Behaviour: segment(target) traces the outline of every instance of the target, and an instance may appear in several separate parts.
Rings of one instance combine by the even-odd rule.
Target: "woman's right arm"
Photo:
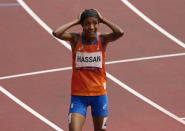
[[[80,24],[79,19],[77,19],[73,21],[59,27],[54,30],[53,30],[52,34],[56,37],[62,40],[66,40],[72,42],[73,43],[74,42],[76,38],[75,39],[76,35],[73,33],[68,33],[65,31],[72,27],[79,24],[79,22]]]

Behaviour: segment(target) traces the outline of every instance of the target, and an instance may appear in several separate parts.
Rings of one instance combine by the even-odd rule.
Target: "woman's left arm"
[[[110,28],[111,28],[111,29],[113,32],[106,34],[103,35],[104,39],[106,42],[110,42],[116,40],[122,36],[124,35],[124,33],[122,29],[118,26],[107,20],[108,19],[103,18],[101,23],[105,24],[106,25]]]
[[[119,38],[124,35],[124,31],[118,26],[114,24],[108,20],[102,17],[100,13],[97,11],[99,15],[100,19],[100,23],[102,23],[108,26],[112,31],[111,33],[102,34],[101,37],[102,40],[103,42],[105,48],[109,42],[117,40]]]

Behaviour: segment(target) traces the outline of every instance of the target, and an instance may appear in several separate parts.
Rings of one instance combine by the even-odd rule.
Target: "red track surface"
[[[91,1],[83,0],[33,0],[26,2],[33,11],[45,22],[52,28],[68,22],[76,18],[81,10],[85,8],[96,8],[107,18],[122,27],[125,31],[125,36],[117,41],[110,45],[107,51],[107,61],[119,60],[133,58],[163,55],[168,54],[185,53],[185,49],[167,38],[145,22],[141,18],[135,14],[119,0],[95,0]],[[1,27],[0,60],[1,60],[0,77],[18,74],[38,71],[71,66],[71,52],[68,50],[47,33],[43,28],[34,21],[20,5],[13,7],[0,7],[0,13],[1,19],[0,23]],[[185,72],[184,68],[185,60],[185,56],[172,57],[157,59],[107,65],[107,71],[127,85],[169,111],[181,118],[185,116]],[[71,70],[62,71],[29,76],[0,80],[0,85],[46,118],[54,123],[64,130],[68,130],[67,116],[70,97],[70,90]],[[185,131],[185,126],[172,118],[146,103],[122,88],[114,82],[108,79],[109,109],[108,131]],[[158,24],[182,41],[185,41],[185,25],[184,10],[185,0],[174,1],[170,0],[150,0],[150,2],[146,0],[131,1],[134,5]],[[0,130],[5,131],[54,131],[54,129],[47,125],[18,105],[1,92],[0,95],[0,103],[1,107],[0,112]],[[86,131],[92,131],[93,129],[90,111],[88,109],[88,117],[84,129]],[[109,29],[102,24],[100,31],[109,31]],[[9,3],[16,3],[16,0],[8,0]],[[81,27],[77,27],[72,29],[78,31]]]

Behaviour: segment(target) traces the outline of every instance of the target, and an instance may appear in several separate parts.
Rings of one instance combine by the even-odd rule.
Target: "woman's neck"
[[[85,43],[91,43],[96,42],[96,35],[93,37],[91,37],[87,36],[84,32],[83,34],[83,39]]]

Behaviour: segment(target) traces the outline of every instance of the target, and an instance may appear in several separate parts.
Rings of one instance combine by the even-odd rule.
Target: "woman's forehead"
[[[84,22],[88,22],[99,21],[98,18],[92,17],[86,17],[88,18],[84,19]]]

